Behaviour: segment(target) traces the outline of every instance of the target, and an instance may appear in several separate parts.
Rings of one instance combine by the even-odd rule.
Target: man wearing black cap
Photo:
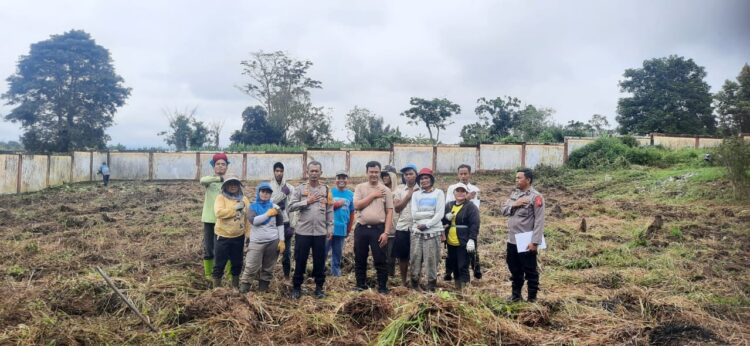
[[[290,225],[290,219],[287,210],[287,206],[289,198],[294,190],[293,186],[287,183],[284,177],[284,165],[280,162],[276,162],[273,166],[274,179],[269,182],[273,190],[271,201],[280,207],[283,219],[284,231],[284,240],[286,245],[285,250],[282,255],[282,266],[284,277],[288,279],[290,275],[291,267],[290,261],[291,247],[291,242],[294,232]]]

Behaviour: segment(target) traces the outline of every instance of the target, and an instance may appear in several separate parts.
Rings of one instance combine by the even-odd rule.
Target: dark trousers
[[[291,262],[290,258],[291,256],[292,240],[294,233],[292,232],[287,232],[286,230],[290,227],[289,223],[284,223],[285,230],[285,249],[282,255],[282,267],[283,273],[285,277],[290,275],[291,269]]]
[[[475,243],[475,250],[473,254],[470,254],[469,259],[469,265],[473,270],[474,276],[477,280],[482,278],[482,274],[479,259],[478,245],[476,241]]]
[[[314,279],[316,286],[322,286],[325,282],[325,263],[326,257],[325,248],[327,239],[325,235],[316,236],[295,234],[295,246],[294,251],[295,255],[295,266],[293,278],[293,287],[300,288],[304,280],[304,276],[307,266],[307,261],[312,249],[313,265],[313,270],[312,275]]]
[[[203,259],[206,260],[214,259],[214,244],[215,236],[214,231],[215,223],[203,223]]]
[[[465,246],[454,246],[449,244],[447,245],[446,272],[452,274],[455,280],[460,282],[467,283],[470,281],[469,268],[469,256],[474,254],[468,254]]]
[[[388,276],[385,250],[381,248],[378,239],[384,230],[384,224],[372,225],[364,225],[358,224],[355,229],[354,240],[355,270],[356,283],[358,287],[364,287],[366,283],[367,261],[370,249],[372,252],[373,260],[378,282],[380,288],[385,288],[387,284],[387,276]]]
[[[110,175],[103,175],[103,182],[104,186],[108,186],[109,181],[110,177]]]
[[[511,275],[513,295],[520,295],[525,279],[528,285],[528,291],[529,297],[535,298],[539,288],[539,274],[537,270],[536,252],[526,251],[528,252],[518,253],[516,244],[507,243],[507,248],[506,261]]]
[[[215,278],[221,278],[224,273],[224,269],[228,260],[231,262],[231,272],[234,277],[239,277],[242,271],[244,242],[245,236],[243,235],[235,238],[226,238],[218,236],[216,238],[214,250],[215,260],[215,264],[212,275]]]

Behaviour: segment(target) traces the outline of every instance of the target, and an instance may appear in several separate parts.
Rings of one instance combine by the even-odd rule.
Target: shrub
[[[623,144],[619,139],[608,137],[603,137],[571,153],[568,159],[568,165],[574,168],[587,169],[603,168],[626,167],[628,162],[621,159],[627,154],[629,147]]]
[[[716,150],[716,157],[727,170],[727,176],[731,182],[734,189],[735,196],[747,198],[750,187],[750,175],[748,175],[748,169],[750,169],[750,143],[738,137],[726,138]]]
[[[639,143],[635,137],[628,135],[626,135],[619,138],[622,143],[627,146],[632,148],[639,147]]]

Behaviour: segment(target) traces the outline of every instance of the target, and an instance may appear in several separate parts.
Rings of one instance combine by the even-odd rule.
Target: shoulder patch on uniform
[[[534,201],[535,207],[541,207],[543,204],[543,200],[541,196],[536,196],[535,199],[535,203]]]

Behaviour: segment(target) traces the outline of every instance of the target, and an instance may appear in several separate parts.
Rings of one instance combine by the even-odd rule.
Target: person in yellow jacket
[[[238,289],[240,276],[242,270],[245,235],[249,235],[249,223],[247,217],[247,210],[250,203],[248,198],[243,195],[241,181],[235,177],[227,177],[221,185],[221,192],[216,198],[214,205],[214,211],[216,218],[216,224],[214,230],[216,237],[214,244],[215,265],[212,274],[214,287],[221,287],[221,282],[227,260],[231,262],[232,286]]]

